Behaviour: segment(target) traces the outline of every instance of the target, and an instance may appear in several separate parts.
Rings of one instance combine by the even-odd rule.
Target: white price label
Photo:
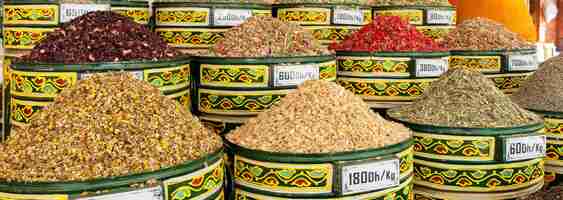
[[[362,164],[352,165],[343,167],[341,180],[342,180],[341,188],[344,195],[359,193],[383,189],[399,185],[400,173],[400,163],[398,159],[391,159],[393,160],[378,161]]]
[[[335,8],[333,12],[333,22],[334,24],[345,25],[363,25],[364,23],[364,14],[361,9],[345,8]]]
[[[214,17],[214,25],[219,26],[236,26],[242,23],[252,16],[252,14],[251,10],[245,9],[215,9],[213,19]]]
[[[419,77],[437,77],[441,75],[447,71],[448,69],[448,61],[444,59],[418,59],[415,61],[416,65],[416,76]]]
[[[96,11],[106,11],[110,10],[110,5],[108,4],[61,4],[60,7],[60,21],[63,23],[68,22],[75,18],[85,14],[89,12]]]
[[[455,11],[443,10],[429,10],[427,13],[427,24],[452,24],[455,16]]]
[[[86,197],[76,199],[78,200],[163,200],[163,192],[161,187],[152,187],[154,188],[149,188],[138,190],[127,192],[104,195],[92,197]]]
[[[317,65],[311,64],[304,65],[279,65],[274,67],[274,86],[291,86],[298,85],[308,80],[318,80],[320,75],[319,68]]]
[[[532,71],[537,69],[538,67],[538,62],[537,58],[535,54],[529,54],[527,55],[509,55],[508,60],[508,65],[509,71]]]
[[[546,135],[538,135],[540,136],[535,136],[515,137],[506,139],[505,146],[505,157],[506,161],[514,161],[530,159],[537,158],[545,156],[546,150]]]
[[[139,80],[144,80],[144,72],[142,71],[122,71],[131,75],[135,78]],[[86,79],[94,75],[95,74],[103,74],[101,73],[81,73],[79,79],[81,80]]]

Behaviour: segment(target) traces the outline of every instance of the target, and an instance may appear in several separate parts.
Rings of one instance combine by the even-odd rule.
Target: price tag
[[[418,59],[415,61],[416,65],[416,77],[437,77],[441,75],[447,71],[448,69],[448,61],[440,58],[441,59]]]
[[[127,192],[104,195],[92,197],[87,197],[79,198],[76,200],[163,200],[163,195],[162,188],[160,187],[152,187],[154,188],[149,188],[138,190]]]
[[[110,10],[110,5],[108,4],[61,4],[60,7],[60,21],[63,23],[68,22],[77,17],[85,14],[92,11],[105,11]]]
[[[534,54],[530,54],[526,55],[509,55],[508,60],[508,65],[509,71],[530,71],[537,70],[538,66],[537,56]]]
[[[429,10],[427,13],[427,24],[452,24],[454,19],[455,13],[455,11],[443,10]]]
[[[546,150],[546,135],[540,135],[538,136],[512,137],[505,140],[505,161],[516,161],[521,160],[532,159],[541,157],[545,156]]]
[[[214,17],[214,25],[219,26],[236,26],[242,23],[252,16],[252,14],[251,10],[245,9],[215,9],[213,19]]]
[[[303,65],[279,65],[274,67],[274,86],[293,86],[298,85],[308,80],[318,80],[320,75],[319,68],[317,65],[311,64],[307,64]]]
[[[364,23],[364,14],[361,9],[347,8],[335,8],[333,12],[333,22],[334,24],[345,25],[363,25]]]
[[[342,167],[341,179],[342,181],[341,188],[343,195],[359,193],[383,189],[399,185],[400,173],[400,164],[399,159],[393,159],[391,160],[377,161],[368,163],[346,166]]]
[[[142,71],[121,71],[131,75],[135,78],[139,80],[144,80],[144,72]],[[89,78],[95,74],[102,74],[100,73],[83,73],[79,75],[79,80],[81,80]],[[107,73],[106,71],[105,73]]]

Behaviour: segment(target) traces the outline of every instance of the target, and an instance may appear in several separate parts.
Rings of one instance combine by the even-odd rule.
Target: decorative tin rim
[[[527,107],[527,110],[529,110],[533,112],[538,113],[540,115],[550,117],[556,118],[563,119],[563,113],[561,112],[549,111],[545,111],[533,109],[528,109]]]
[[[48,1],[42,0],[4,0],[4,5],[10,5],[33,4],[41,4],[58,5],[59,3],[59,1],[55,0],[56,1],[52,1],[46,0]]]
[[[130,1],[116,0],[112,0],[108,3],[112,6],[121,7],[121,6],[136,7],[140,7],[149,8],[149,3],[147,2],[136,2]]]
[[[359,56],[366,57],[364,56],[383,57],[435,57],[442,57],[451,56],[450,52],[446,51],[442,52],[365,52],[343,51],[336,51],[336,56]]]
[[[479,128],[457,127],[449,127],[433,125],[413,123],[402,119],[396,118],[390,115],[388,110],[386,113],[387,116],[393,120],[404,124],[411,129],[415,131],[419,131],[429,133],[436,133],[450,135],[454,134],[457,135],[480,136],[486,136],[509,135],[533,132],[543,129],[544,125],[543,122],[532,123],[527,125],[510,127],[494,128]]]
[[[292,163],[321,163],[339,161],[358,160],[388,155],[400,152],[412,146],[413,142],[412,138],[407,139],[399,143],[375,149],[368,149],[355,151],[332,153],[316,153],[312,154],[294,153],[280,153],[249,149],[233,143],[224,136],[224,145],[227,151],[232,151],[236,154],[250,158],[273,162]]]
[[[23,194],[40,194],[63,193],[69,193],[86,191],[90,191],[115,187],[128,186],[133,183],[143,182],[152,179],[163,179],[183,175],[194,171],[199,168],[206,167],[209,163],[217,161],[223,157],[223,151],[222,148],[199,159],[186,162],[186,163],[156,171],[127,175],[123,176],[104,178],[94,179],[86,181],[47,182],[37,182],[33,183],[17,182],[0,182],[0,191],[3,192]]]
[[[153,8],[158,8],[179,7],[183,7],[187,6],[200,7],[221,8],[237,8],[258,9],[271,9],[272,5],[267,4],[247,3],[230,3],[226,2],[208,3],[186,2],[179,2],[175,1],[169,2],[165,2],[159,1],[161,2],[154,2],[153,4]]]
[[[180,57],[174,59],[154,61],[133,61],[111,62],[94,63],[74,64],[50,63],[34,63],[16,62],[11,64],[11,68],[17,70],[21,70],[47,72],[72,72],[95,71],[120,70],[133,70],[151,68],[161,68],[168,67],[174,65],[190,64],[190,59],[187,57]]]
[[[202,64],[262,64],[268,64],[291,63],[304,63],[321,62],[330,61],[335,59],[335,55],[323,55],[319,56],[309,56],[287,57],[258,57],[254,58],[244,57],[233,58],[229,57],[220,57],[200,56],[192,57],[192,59],[195,63]]]
[[[472,50],[450,50],[452,56],[457,56],[455,55],[464,56],[479,56],[484,55],[482,56],[500,55],[504,55],[507,53],[535,53],[538,51],[534,49],[517,49],[509,50],[499,49],[497,50],[488,50],[484,51]]]
[[[376,6],[372,9],[379,11],[380,10],[402,10],[419,9],[426,10],[430,9],[437,10],[449,10],[456,11],[456,7],[454,6],[402,6],[392,5],[390,6]]]

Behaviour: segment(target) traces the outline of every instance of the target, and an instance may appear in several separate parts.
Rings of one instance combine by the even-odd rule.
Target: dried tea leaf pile
[[[541,111],[563,112],[563,56],[557,56],[545,61],[534,74],[530,76],[526,82],[511,98],[520,105],[525,108]]]
[[[532,43],[526,41],[516,33],[512,32],[502,24],[492,20],[478,17],[473,19],[465,20],[447,35],[444,40],[444,45],[451,50],[475,50],[479,51],[502,50],[527,49],[535,48]]]
[[[129,18],[110,11],[94,11],[76,18],[65,24],[51,33],[34,48],[29,55],[24,56],[22,60],[26,62],[58,63],[73,64],[99,62],[110,62],[140,60],[157,60],[170,59],[178,56],[179,52],[169,46],[155,33],[145,26],[136,23]]]
[[[238,26],[233,28],[226,32],[224,38],[216,43],[212,49],[214,55],[224,57],[282,57],[305,56],[314,56],[331,54],[330,52],[315,39],[311,32],[294,23],[288,22],[284,22],[278,19],[270,17],[260,17],[251,17],[245,22]]]
[[[413,123],[447,127],[466,128],[497,128],[521,126],[537,123],[541,123],[541,118],[532,113],[521,108],[508,97],[495,87],[494,83],[477,71],[458,68],[454,68],[445,73],[426,90],[423,95],[414,101],[413,104],[397,108],[390,109],[388,112],[391,117]]]
[[[399,143],[408,139],[411,134],[410,130],[400,124],[384,120],[380,115],[373,113],[363,100],[335,83],[324,81],[308,81],[282,99],[279,104],[251,119],[227,136],[229,141],[247,148],[272,152],[307,153],[323,153],[344,152],[382,147],[388,145]]]
[[[32,121],[29,127],[15,130],[5,143],[0,145],[0,181],[34,182],[84,180],[105,177],[111,177],[158,170],[187,162],[204,156],[221,148],[222,143],[219,137],[207,131],[192,115],[176,102],[160,94],[158,89],[129,75],[118,74],[110,76],[102,76],[96,75],[88,79],[79,81],[77,85],[72,88],[64,90],[46,110],[41,111]]]
[[[375,0],[374,4],[376,5],[374,6],[452,6],[449,2],[448,0]]]

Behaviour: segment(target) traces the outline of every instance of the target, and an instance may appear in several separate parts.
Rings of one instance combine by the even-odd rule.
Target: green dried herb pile
[[[380,115],[373,113],[362,99],[356,96],[335,83],[324,81],[307,81],[296,90],[285,97],[276,105],[269,110],[260,114],[255,118],[249,119],[245,124],[226,136],[229,141],[247,148],[271,152],[308,153],[323,153],[344,152],[376,148],[399,143],[408,139],[411,135],[409,129],[400,124],[384,120]]]
[[[389,109],[388,114],[393,118],[412,123],[446,127],[467,128],[501,128],[528,125],[536,123],[541,123],[541,118],[532,113],[521,108],[507,96],[497,89],[493,82],[477,71],[459,68],[453,68],[444,74],[427,89],[422,96],[416,99],[413,104],[397,108]]]
[[[32,121],[30,126],[15,130],[5,143],[0,145],[0,181],[11,182],[80,181],[98,178],[119,176],[158,170],[164,168],[170,167],[203,157],[221,148],[222,143],[220,138],[203,127],[198,120],[175,101],[160,94],[159,90],[144,81],[137,80],[130,75],[114,74],[107,76],[95,75],[88,79],[79,81],[74,87],[62,91],[53,103],[39,113]]]
[[[539,69],[532,75],[528,79],[519,90],[511,96],[514,101],[526,109],[531,109],[540,111],[563,112],[563,56],[558,56],[549,59],[540,65]]]

